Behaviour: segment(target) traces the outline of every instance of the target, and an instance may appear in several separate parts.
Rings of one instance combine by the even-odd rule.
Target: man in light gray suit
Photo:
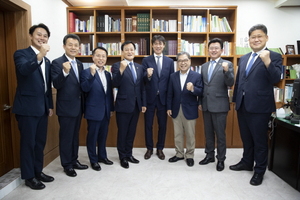
[[[210,57],[210,61],[203,64],[201,70],[202,78],[204,85],[204,90],[202,98],[199,101],[199,109],[202,110],[204,121],[206,143],[205,148],[206,157],[201,161],[199,163],[200,165],[204,165],[215,161],[215,134],[217,138],[217,157],[218,162],[216,167],[217,171],[222,171],[224,168],[224,161],[226,157],[226,138],[225,134],[226,124],[227,115],[230,108],[229,102],[228,91],[228,87],[233,86],[234,82],[234,72],[232,63],[230,61],[224,60],[220,57],[223,51],[223,44],[222,40],[218,38],[214,38],[208,42],[208,50]]]

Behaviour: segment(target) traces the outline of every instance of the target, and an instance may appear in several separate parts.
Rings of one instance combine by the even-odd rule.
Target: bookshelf
[[[226,55],[222,55],[223,58],[232,62],[236,66],[237,64],[236,47],[236,26],[237,6],[184,7],[170,7],[164,6],[152,7],[134,6],[128,7],[124,6],[112,7],[104,7],[97,6],[93,7],[67,7],[67,31],[78,35],[81,39],[83,43],[90,43],[90,47],[92,48],[101,43],[122,43],[127,40],[131,40],[140,47],[147,48],[139,51],[135,58],[135,62],[141,63],[143,58],[152,54],[151,38],[156,34],[163,35],[167,42],[166,48],[164,54],[175,61],[177,52],[182,51],[184,42],[195,47],[205,47],[201,51],[197,49],[192,54],[190,50],[186,50],[192,55],[192,60],[191,64],[193,67],[201,65],[209,60],[206,46],[208,41],[214,37],[218,37],[227,42],[229,46]],[[228,113],[226,135],[227,133],[227,147],[242,147],[242,143],[239,139],[239,132],[234,127],[235,114],[234,105],[231,103],[231,109]],[[72,15],[77,17],[81,21],[87,21],[93,18],[92,30],[87,32],[70,32],[70,26],[72,27],[75,20],[70,17]],[[199,117],[196,124],[196,148],[204,147],[205,143],[202,114],[199,110]],[[144,136],[144,120],[143,114],[140,114],[134,146],[137,147],[145,147]],[[99,20],[102,16],[108,16],[113,20],[120,20],[120,25],[119,30],[109,31],[99,27],[103,26]],[[116,146],[117,129],[115,117],[111,117],[107,142],[107,146]],[[165,147],[174,147],[173,128],[172,119],[168,119],[166,142]],[[85,145],[85,141],[87,129],[86,120],[83,119],[81,128],[80,141],[80,145]],[[107,65],[110,65],[123,59],[121,55],[108,55]],[[78,55],[77,58],[83,62],[92,63],[91,55]],[[157,132],[158,126],[154,123],[153,130],[154,138],[157,138]],[[213,22],[219,29],[212,29],[211,25]],[[219,23],[226,18],[227,20],[226,24]],[[201,23],[201,28],[196,28]],[[131,26],[136,23],[136,27]],[[157,26],[162,26],[158,30]]]

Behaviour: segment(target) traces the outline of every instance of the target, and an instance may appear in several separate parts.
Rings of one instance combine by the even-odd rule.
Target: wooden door
[[[6,40],[5,29],[2,27],[5,27],[4,18],[4,13],[0,10],[0,28],[0,43],[0,98],[0,176],[13,169],[12,139],[12,135],[10,126],[11,124],[11,120],[10,116],[11,111],[9,103],[8,77],[7,66],[7,57],[5,49],[6,49]]]

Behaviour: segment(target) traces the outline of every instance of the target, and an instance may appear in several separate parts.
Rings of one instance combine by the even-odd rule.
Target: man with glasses
[[[236,109],[241,137],[243,144],[243,156],[240,162],[235,165],[230,166],[230,170],[239,171],[243,170],[252,171],[254,165],[254,173],[250,181],[250,184],[256,186],[262,183],[264,174],[266,170],[268,157],[268,138],[267,133],[269,120],[272,112],[276,111],[276,107],[274,98],[273,85],[280,81],[282,64],[282,59],[281,55],[267,49],[266,44],[268,40],[267,30],[266,26],[261,23],[250,28],[248,33],[249,37],[249,42],[252,52],[245,55],[240,58],[238,66],[239,66],[237,74],[236,81],[234,88],[233,100]]]
[[[210,57],[210,61],[202,65],[201,72],[202,77],[204,85],[204,90],[203,95],[199,102],[199,110],[202,110],[204,122],[205,138],[206,139],[205,148],[206,157],[198,163],[201,165],[205,165],[211,162],[215,162],[215,134],[217,138],[217,156],[218,162],[216,167],[217,171],[222,171],[224,168],[224,161],[226,157],[226,136],[225,132],[226,128],[226,121],[228,112],[230,109],[228,93],[228,87],[233,86],[234,82],[234,74],[233,65],[230,61],[224,60],[220,57],[223,51],[223,42],[220,38],[215,38],[210,40],[208,44],[208,52]]]
[[[192,167],[194,164],[195,136],[195,130],[196,120],[198,117],[198,97],[202,95],[203,86],[202,79],[200,74],[191,70],[190,71],[191,63],[191,59],[189,53],[185,52],[182,52],[177,55],[177,65],[180,70],[170,75],[170,79],[168,88],[167,99],[167,112],[168,116],[172,118],[174,126],[174,133],[175,149],[176,153],[173,157],[169,159],[169,162],[176,162],[185,158],[188,166]],[[184,136],[186,136],[186,152],[184,152]]]

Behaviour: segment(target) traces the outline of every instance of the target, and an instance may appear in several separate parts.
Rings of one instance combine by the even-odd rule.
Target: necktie
[[[79,80],[78,74],[78,70],[76,65],[76,61],[72,60],[71,63],[73,69],[76,76],[77,80]]]
[[[214,63],[216,63],[216,61],[214,60],[212,61],[211,62],[210,67],[208,73],[208,81],[210,81],[212,73],[214,69]]]
[[[133,63],[131,61],[129,64],[130,68],[133,78],[134,83],[135,83],[137,78],[136,75],[135,71],[133,67]]]
[[[246,69],[246,76],[247,76],[254,62],[255,58],[257,54],[258,53],[254,53],[253,52],[252,57]]]
[[[156,56],[157,58],[157,64],[156,62],[158,71],[158,75],[160,78],[161,69],[162,69],[160,61],[160,57],[162,56]]]

